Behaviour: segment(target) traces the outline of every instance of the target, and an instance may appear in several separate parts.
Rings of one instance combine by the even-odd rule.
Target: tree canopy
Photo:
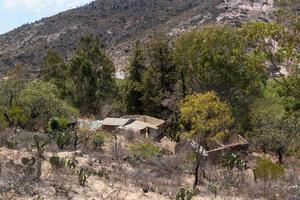
[[[205,161],[203,159],[204,148],[208,146],[210,140],[214,138],[218,138],[223,139],[228,135],[228,131],[233,121],[230,108],[227,104],[221,101],[215,92],[208,92],[206,93],[200,93],[186,96],[180,104],[180,122],[182,129],[182,131],[180,135],[182,139],[188,139],[194,146],[194,151],[189,153],[195,154],[195,170],[194,174],[195,178],[194,184],[194,188],[198,185],[199,177],[199,170]]]
[[[180,104],[180,120],[181,124],[185,131],[183,136],[188,138],[195,139],[201,143],[205,144],[205,141],[209,138],[214,136],[220,132],[226,131],[231,125],[233,121],[230,108],[226,103],[222,102],[215,92],[208,92],[206,93],[200,93],[187,96]]]
[[[56,52],[50,50],[44,61],[42,72],[42,76],[45,81],[50,81],[56,85],[60,92],[62,97],[63,98],[70,102],[84,114],[96,114],[100,113],[102,107],[115,96],[117,95],[117,87],[115,79],[115,69],[113,64],[109,57],[107,56],[99,39],[92,35],[85,35],[87,36],[82,36],[78,44],[75,52],[70,61],[65,63],[62,57]]]
[[[184,79],[183,83],[185,83],[189,93],[194,92],[201,92],[214,91],[224,100],[228,101],[231,105],[233,109],[233,114],[238,121],[238,125],[242,128],[247,128],[247,116],[249,104],[260,94],[263,84],[267,77],[264,65],[265,58],[261,53],[254,50],[249,52],[249,41],[241,33],[245,30],[226,26],[220,26],[218,27],[207,27],[200,31],[193,31],[185,34],[177,40],[174,53],[174,58],[178,66],[182,68]]]
[[[7,79],[8,80],[0,80],[0,93],[4,94],[0,97],[0,103],[1,117],[6,124],[11,127],[19,126],[24,128],[28,128],[30,129],[36,127],[45,126],[45,125],[51,117],[58,116],[65,117],[69,118],[73,116],[77,116],[77,110],[65,101],[60,99],[60,95],[55,85],[54,85],[49,82],[37,81],[39,80],[31,81],[27,81]]]

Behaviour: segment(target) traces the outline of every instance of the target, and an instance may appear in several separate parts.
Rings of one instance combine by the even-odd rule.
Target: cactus
[[[33,177],[31,176],[38,178],[39,178],[39,177],[36,172],[37,171],[34,166],[36,163],[37,165],[37,159],[33,157],[30,159],[25,157],[24,156],[21,160],[22,165],[18,166],[18,165],[15,166],[17,170],[18,167],[18,169],[24,171],[28,176],[29,177]],[[36,175],[36,176],[33,175],[37,174]]]
[[[74,171],[74,169],[75,171],[77,167],[77,163],[75,162],[78,162],[74,159],[64,158],[62,161],[64,166],[67,168],[68,168]]]
[[[21,160],[22,165],[26,167],[32,167],[35,163],[36,165],[36,160],[33,156],[31,159],[25,157],[24,156]]]
[[[82,167],[77,166],[77,163],[75,159],[64,158],[60,159],[60,158],[56,156],[52,156],[50,159],[50,163],[52,167],[52,168],[56,169],[63,168],[63,167],[70,170],[73,173],[71,174],[77,175],[78,179],[78,184],[83,187],[86,185],[88,177],[93,174],[94,174],[95,176],[96,172],[92,170],[86,169]]]
[[[90,175],[84,168],[80,168],[78,172],[78,181],[79,185],[83,187],[84,186],[86,185],[87,181],[87,180]]]
[[[52,169],[59,169],[63,167],[63,161],[59,158],[61,157],[55,156],[51,156],[49,161],[51,165]]]
[[[196,195],[200,193],[199,192],[196,188],[195,190],[186,188],[180,188],[177,194],[175,199],[178,200],[192,200],[192,198],[196,196]]]
[[[221,185],[216,182],[210,182],[208,185],[208,187],[209,191],[213,193],[216,198],[218,194],[221,189]]]

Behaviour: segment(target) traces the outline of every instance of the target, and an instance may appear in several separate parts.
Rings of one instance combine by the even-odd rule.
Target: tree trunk
[[[279,151],[277,152],[278,158],[278,162],[279,164],[283,164],[283,156],[281,152]]]
[[[182,69],[181,70],[181,74],[182,88],[182,96],[185,97],[186,95],[186,89],[187,91],[186,84],[185,75]]]
[[[202,169],[202,176],[205,180],[207,178],[205,170],[206,169]]]
[[[199,180],[199,174],[200,162],[198,158],[195,160],[197,160],[196,163],[197,161],[194,173],[194,178],[195,178],[193,187],[194,189],[198,186]]]
[[[77,151],[77,146],[78,148],[80,141],[79,143],[79,138],[77,132],[76,131],[72,132],[74,133],[74,142],[73,143],[75,151]]]
[[[5,119],[8,124],[9,129],[10,128],[13,128],[13,124],[14,125],[12,121],[10,119],[9,115],[5,112],[3,112],[3,115]]]
[[[42,172],[42,162],[40,157],[38,155],[36,166],[36,175],[35,180],[39,180],[41,176]]]

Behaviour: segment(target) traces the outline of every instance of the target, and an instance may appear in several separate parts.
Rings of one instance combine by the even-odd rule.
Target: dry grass
[[[45,151],[45,159],[42,164],[42,175],[40,180],[34,180],[30,174],[24,172],[20,173],[9,163],[9,159],[13,160],[14,165],[20,164],[20,160],[24,157],[30,157],[35,155],[34,151],[24,148],[12,150],[4,147],[0,149],[0,156],[2,163],[1,167],[0,186],[1,198],[5,200],[8,199],[54,199],[101,199],[108,200],[112,199],[129,200],[142,199],[161,200],[174,199],[180,187],[191,188],[193,183],[193,176],[188,169],[193,165],[182,165],[184,161],[179,155],[167,155],[155,158],[138,160],[130,159],[130,153],[126,147],[126,141],[124,138],[117,141],[108,139],[102,151],[95,151],[87,149],[80,151],[73,152],[69,151],[59,152]],[[200,193],[195,199],[203,200],[214,199],[242,200],[259,199],[262,195],[263,182],[254,183],[253,174],[251,168],[242,173],[236,170],[230,171],[218,166],[206,166],[206,178],[199,187]],[[300,184],[299,178],[299,163],[296,158],[286,169],[286,176],[275,182],[268,182],[269,191],[265,196],[266,199],[278,200],[290,198],[292,195],[297,196],[298,191],[293,190],[293,186]],[[82,187],[78,185],[78,175],[71,169],[65,168],[54,170],[49,163],[49,158],[53,155],[72,160],[76,160],[77,168],[83,167],[95,173],[88,177],[86,186]],[[221,185],[221,189],[218,193],[218,197],[216,199],[208,188],[209,181],[214,181]]]

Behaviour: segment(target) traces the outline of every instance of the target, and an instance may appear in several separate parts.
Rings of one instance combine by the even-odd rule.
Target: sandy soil
[[[23,197],[19,196],[11,199],[22,200],[35,200],[39,199],[48,200],[58,200],[62,199],[81,200],[119,200],[172,200],[172,197],[163,196],[157,193],[149,192],[145,193],[142,189],[128,183],[113,183],[109,180],[95,176],[90,176],[86,187],[82,187],[78,186],[76,177],[70,184],[70,189],[68,197],[62,196],[57,196],[55,189],[48,181],[48,179],[51,175],[51,167],[48,161],[44,161],[42,169],[43,173],[41,179],[43,180],[39,183],[34,183],[34,188],[39,195],[32,197]],[[29,157],[35,152],[31,152],[24,149],[16,151],[5,148],[0,148],[0,158],[3,159],[8,158],[18,162],[23,157]],[[203,193],[193,199],[197,200],[243,200],[243,198],[231,197],[215,197],[209,194]],[[76,156],[80,166],[81,165],[87,165],[88,159],[88,155]],[[71,157],[77,154],[74,152],[62,152],[55,154],[61,157]],[[184,180],[185,184],[192,184],[192,178],[187,178]],[[54,153],[46,152],[45,155],[47,160]],[[63,183],[63,177],[58,177],[57,181]],[[95,164],[94,167],[104,167],[99,165]],[[0,196],[0,199],[6,200],[6,198]]]

